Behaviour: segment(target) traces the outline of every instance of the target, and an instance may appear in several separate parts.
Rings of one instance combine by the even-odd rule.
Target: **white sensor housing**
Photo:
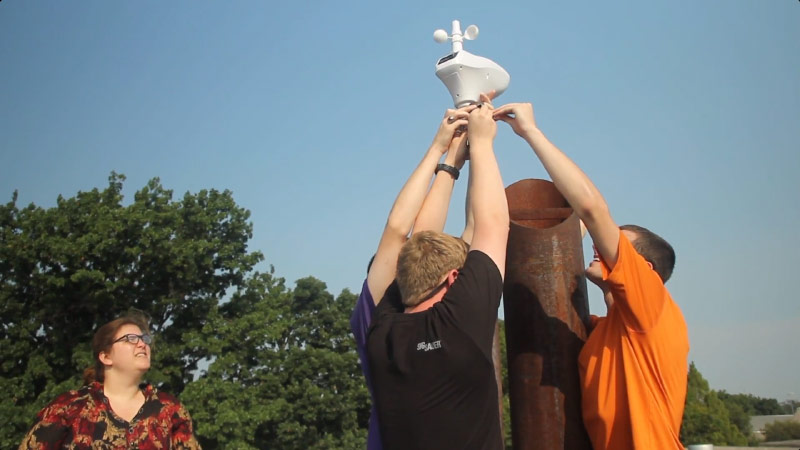
[[[439,29],[434,32],[434,41],[442,43],[452,39],[452,53],[441,58],[437,62],[435,71],[436,75],[447,87],[457,108],[479,102],[480,94],[495,91],[496,97],[506,90],[510,81],[510,76],[502,67],[490,59],[472,54],[463,49],[463,41],[477,38],[479,31],[477,26],[471,24],[462,35],[459,21],[455,19],[452,23],[452,32],[449,37],[446,31]]]

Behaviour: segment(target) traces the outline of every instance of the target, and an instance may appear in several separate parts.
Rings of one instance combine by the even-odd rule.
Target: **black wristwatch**
[[[440,171],[444,171],[448,173],[452,176],[454,180],[458,180],[460,173],[459,169],[453,166],[441,163],[436,166],[435,173],[436,175]]]

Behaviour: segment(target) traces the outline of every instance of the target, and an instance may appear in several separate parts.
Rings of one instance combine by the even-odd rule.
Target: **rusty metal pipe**
[[[504,305],[513,449],[559,449],[590,450],[591,446],[582,422],[578,365],[578,355],[587,335],[588,303],[579,219],[552,183],[545,180],[526,179],[513,184],[506,189],[511,221],[508,243],[504,289]]]
[[[494,367],[497,390],[498,402],[501,439],[505,438],[504,422],[503,418],[504,412],[502,377],[502,357],[500,345],[500,337],[499,320],[497,320],[495,325],[492,348],[492,360]]]

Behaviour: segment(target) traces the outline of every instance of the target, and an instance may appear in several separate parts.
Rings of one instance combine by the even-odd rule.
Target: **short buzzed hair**
[[[652,264],[654,269],[664,284],[671,277],[675,265],[676,257],[673,247],[663,238],[649,230],[640,226],[628,224],[628,225],[619,226],[621,230],[626,230],[636,234],[636,238],[632,243],[634,248],[644,259]]]
[[[423,231],[413,235],[401,248],[398,258],[396,277],[403,304],[407,306],[415,306],[423,301],[439,284],[442,278],[450,271],[454,269],[460,269],[465,263],[468,247],[463,240],[444,233],[432,231]]]

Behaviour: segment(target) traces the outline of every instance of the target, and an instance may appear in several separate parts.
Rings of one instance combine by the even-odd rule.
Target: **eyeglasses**
[[[148,334],[136,335],[138,334],[125,334],[113,342],[115,343],[124,341],[135,345],[139,343],[140,340],[147,345],[151,345],[153,340],[152,336]]]

